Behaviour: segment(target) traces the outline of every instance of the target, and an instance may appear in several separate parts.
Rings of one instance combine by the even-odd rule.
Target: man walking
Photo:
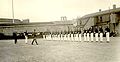
[[[14,40],[15,38],[15,42],[14,42],[16,45],[17,41],[17,32],[14,32],[13,35]]]
[[[33,46],[34,40],[38,46],[38,44],[36,38],[36,34],[37,34],[35,29],[34,28],[33,37],[34,37],[32,43],[31,43]]]

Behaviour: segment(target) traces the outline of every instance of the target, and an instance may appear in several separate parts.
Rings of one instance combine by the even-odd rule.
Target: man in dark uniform
[[[15,45],[17,42],[17,32],[14,32],[13,35],[14,40],[15,38]]]
[[[38,46],[38,44],[36,38],[36,34],[37,34],[35,29],[34,28],[33,37],[34,37],[32,43],[31,43],[33,46],[34,40]]]
[[[110,33],[110,28],[109,30],[108,25],[105,30],[106,32],[106,38],[108,43],[110,41],[109,37]]]

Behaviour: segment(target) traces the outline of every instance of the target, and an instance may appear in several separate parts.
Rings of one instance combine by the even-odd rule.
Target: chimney
[[[62,16],[61,19],[61,21],[66,21],[67,19],[67,17],[66,16]]]
[[[116,9],[116,5],[114,3],[113,8],[114,9]]]
[[[101,9],[99,9],[99,12],[101,12]]]

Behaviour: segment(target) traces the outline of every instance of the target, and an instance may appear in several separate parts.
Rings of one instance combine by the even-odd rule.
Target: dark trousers
[[[33,45],[34,41],[35,41],[38,46],[38,44],[36,38],[34,38],[31,44]]]
[[[15,45],[17,42],[17,38],[15,38]]]

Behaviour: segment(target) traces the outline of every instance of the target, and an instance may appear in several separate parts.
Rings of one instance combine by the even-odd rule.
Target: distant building
[[[29,23],[29,19],[24,19],[23,18],[22,23]]]
[[[0,18],[0,24],[13,23],[13,19],[5,18]],[[21,20],[17,19],[14,19],[14,23],[21,23]]]

